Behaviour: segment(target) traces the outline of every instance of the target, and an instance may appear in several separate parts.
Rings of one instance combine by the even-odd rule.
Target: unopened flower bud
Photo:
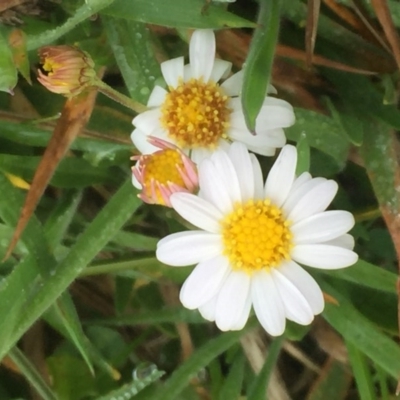
[[[49,90],[52,92],[69,96],[73,96],[79,94],[85,89],[91,86],[96,78],[96,74],[93,61],[89,54],[73,46],[64,45],[58,46],[46,46],[39,49],[40,65],[38,72],[38,81]]]
[[[132,179],[133,185],[137,188],[142,190],[139,196],[144,202],[151,204],[159,204],[171,207],[170,196],[176,192],[185,192],[194,193],[198,187],[198,180],[197,169],[194,163],[177,147],[163,140],[150,137],[149,142],[160,149],[152,154],[138,156],[132,158],[137,160],[136,164],[132,169]]]

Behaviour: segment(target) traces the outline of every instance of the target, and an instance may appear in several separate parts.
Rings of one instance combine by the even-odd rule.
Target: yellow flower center
[[[237,205],[234,210],[230,214],[226,216],[222,222],[222,235],[223,239],[224,253],[229,259],[234,269],[240,270],[250,273],[263,269],[269,269],[280,264],[282,260],[290,258],[290,251],[292,247],[292,235],[290,230],[288,221],[283,218],[281,210],[273,205],[269,200],[251,200],[246,203]]]
[[[56,69],[60,67],[60,66],[50,59],[46,58],[42,66],[41,67],[42,69],[48,76],[53,74]]]
[[[229,117],[231,110],[227,107],[228,97],[223,92],[219,85],[213,82],[204,83],[202,80],[192,79],[190,81],[183,83],[168,93],[162,107],[161,125],[167,130],[169,136],[180,148],[206,148],[211,149],[215,148],[220,138],[227,138],[226,131],[229,126]]]
[[[177,150],[171,149],[165,149],[149,155],[142,156],[141,161],[144,168],[142,187],[145,192],[151,198],[153,182],[162,185],[172,183],[184,187],[186,186],[179,172],[179,169],[184,170],[184,166],[181,153]],[[165,204],[165,203],[158,187],[155,185],[156,194],[159,204]]]

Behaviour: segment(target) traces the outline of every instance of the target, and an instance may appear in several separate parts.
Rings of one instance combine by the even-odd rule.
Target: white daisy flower
[[[284,332],[286,318],[303,325],[310,324],[315,315],[322,312],[324,305],[323,295],[317,283],[298,263],[321,269],[335,269],[347,267],[355,263],[359,257],[353,252],[354,238],[347,233],[354,225],[353,215],[345,211],[325,211],[337,192],[338,186],[334,181],[323,178],[313,178],[306,172],[296,178],[297,150],[289,144],[283,148],[264,184],[258,160],[240,143],[234,143],[229,147],[228,152],[218,151],[199,165],[199,196],[187,193],[174,193],[170,199],[173,207],[182,217],[195,226],[198,230],[174,233],[159,241],[156,255],[161,262],[174,266],[197,265],[183,285],[180,294],[180,300],[187,309],[198,309],[204,318],[215,322],[221,330],[239,330],[246,324],[252,305],[258,319],[266,331],[276,336]]]
[[[131,136],[133,142],[140,152],[146,154],[156,151],[155,147],[148,143],[147,136],[157,137],[173,143],[184,150],[197,163],[209,155],[219,147],[226,148],[231,141],[243,142],[249,150],[262,155],[270,156],[275,154],[275,149],[283,146],[286,140],[283,128],[291,126],[295,120],[292,106],[285,101],[272,97],[266,97],[256,121],[256,135],[251,134],[247,129],[239,96],[241,90],[243,74],[241,70],[220,84],[216,83],[230,74],[232,63],[215,58],[215,37],[212,30],[196,30],[191,37],[189,53],[190,63],[185,66],[183,56],[161,63],[161,70],[168,87],[168,91],[156,85],[148,101],[149,110],[140,114],[133,119],[133,123],[136,127]]]

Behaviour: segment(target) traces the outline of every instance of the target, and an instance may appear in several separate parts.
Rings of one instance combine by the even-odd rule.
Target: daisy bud
[[[132,182],[135,187],[142,190],[138,197],[145,202],[151,204],[159,204],[171,207],[170,197],[173,193],[182,192],[193,193],[197,191],[198,183],[197,169],[194,163],[177,147],[163,140],[156,138],[150,138],[149,142],[160,150],[151,154],[134,157],[132,158],[138,161],[132,169]]]
[[[38,71],[38,81],[49,90],[52,92],[69,96],[73,96],[79,94],[85,89],[91,86],[96,78],[96,74],[93,61],[89,54],[73,46],[64,45],[58,46],[47,46],[43,47],[39,50],[40,64]]]

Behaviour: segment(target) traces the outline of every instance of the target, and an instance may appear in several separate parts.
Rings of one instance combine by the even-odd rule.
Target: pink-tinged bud
[[[46,46],[41,48],[38,53],[40,58],[40,68],[38,71],[38,81],[49,90],[52,92],[69,96],[73,96],[78,94],[93,84],[96,74],[94,67],[94,63],[89,54],[73,46],[64,45],[58,46]]]
[[[197,191],[198,187],[198,180],[197,169],[195,165],[180,149],[168,142],[155,138],[149,138],[150,143],[159,148],[155,153],[133,157],[133,159],[137,160],[136,164],[132,169],[132,182],[134,186],[141,190],[139,197],[145,202],[151,204],[159,204],[171,207],[170,196],[176,192],[186,192],[193,193]]]

